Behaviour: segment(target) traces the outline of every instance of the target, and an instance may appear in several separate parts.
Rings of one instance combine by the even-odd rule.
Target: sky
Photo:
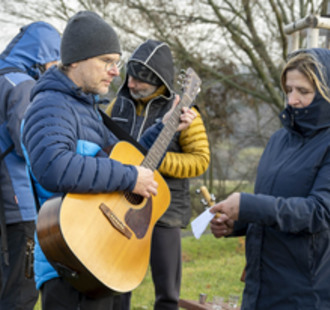
[[[0,53],[4,50],[7,45],[12,39],[17,34],[19,33],[21,27],[32,22],[31,20],[27,21],[28,20],[19,19],[18,17],[14,17],[6,15],[4,12],[1,12],[1,6],[0,8],[0,27],[1,31],[0,40]],[[43,20],[50,23],[60,31],[64,30],[62,29],[64,25],[65,24],[61,24],[59,25],[59,21],[54,19],[53,21]]]
[[[19,31],[20,26],[11,24],[0,23],[1,34],[0,43],[0,47],[1,51],[3,50],[10,41]]]

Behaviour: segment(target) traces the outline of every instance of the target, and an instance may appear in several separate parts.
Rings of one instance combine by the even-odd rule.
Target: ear
[[[71,68],[77,68],[77,67],[79,63],[80,62],[76,62],[69,65]]]
[[[48,70],[51,66],[59,64],[58,63],[57,59],[56,61],[49,62],[45,64],[45,69]]]

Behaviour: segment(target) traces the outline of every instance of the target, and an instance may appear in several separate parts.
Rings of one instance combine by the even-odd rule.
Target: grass
[[[215,239],[212,234],[205,234],[198,240],[191,236],[182,238],[182,249],[183,265],[181,294],[181,298],[186,299],[198,300],[200,292],[207,294],[207,301],[211,301],[214,296],[223,296],[226,302],[230,294],[242,295],[244,284],[240,281],[240,277],[245,264],[244,247],[244,240],[240,238]],[[154,295],[154,291],[149,270],[147,276],[139,287],[133,292],[132,299],[132,310],[146,310],[153,309]]]
[[[222,296],[226,300],[230,294],[242,295],[244,284],[240,281],[240,277],[245,264],[244,249],[244,238],[227,238],[218,239],[214,238],[212,234],[205,234],[198,240],[191,236],[182,237],[182,252],[183,264],[181,294],[181,298],[188,299],[198,300],[200,292],[207,294],[207,301],[211,301],[214,296]],[[154,290],[151,278],[150,271],[148,270],[146,277],[138,288],[132,293],[132,305],[131,310],[149,310],[153,309],[154,295]],[[35,306],[35,310],[42,310],[39,303]]]

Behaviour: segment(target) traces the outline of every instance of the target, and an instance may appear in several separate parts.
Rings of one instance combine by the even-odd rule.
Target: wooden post
[[[289,35],[288,36],[288,52],[290,53],[294,51],[299,49],[299,41],[300,37],[299,32],[295,32]]]
[[[325,29],[330,30],[330,18],[312,14],[290,24],[284,26],[284,31],[288,37],[288,52],[291,52],[299,48],[299,36],[296,34],[301,31],[307,29],[307,48],[318,47],[319,37],[319,29]]]
[[[284,32],[288,35],[301,30],[308,28],[315,28],[330,29],[330,18],[318,16],[319,15],[309,15],[304,18],[287,25],[284,26]]]
[[[329,48],[328,49],[330,48],[330,31],[328,30],[327,29],[326,38],[326,43],[325,48]],[[330,16],[330,0],[327,1],[326,12],[327,16]]]
[[[311,48],[318,47],[319,35],[319,29],[317,28],[308,28],[307,31],[307,48]]]

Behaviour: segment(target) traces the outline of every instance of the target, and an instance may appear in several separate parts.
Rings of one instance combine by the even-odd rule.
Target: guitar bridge
[[[119,218],[115,215],[113,211],[103,203],[101,203],[99,207],[100,209],[109,221],[113,227],[129,239],[130,239],[132,235],[131,231],[127,228],[127,226],[122,223]]]

